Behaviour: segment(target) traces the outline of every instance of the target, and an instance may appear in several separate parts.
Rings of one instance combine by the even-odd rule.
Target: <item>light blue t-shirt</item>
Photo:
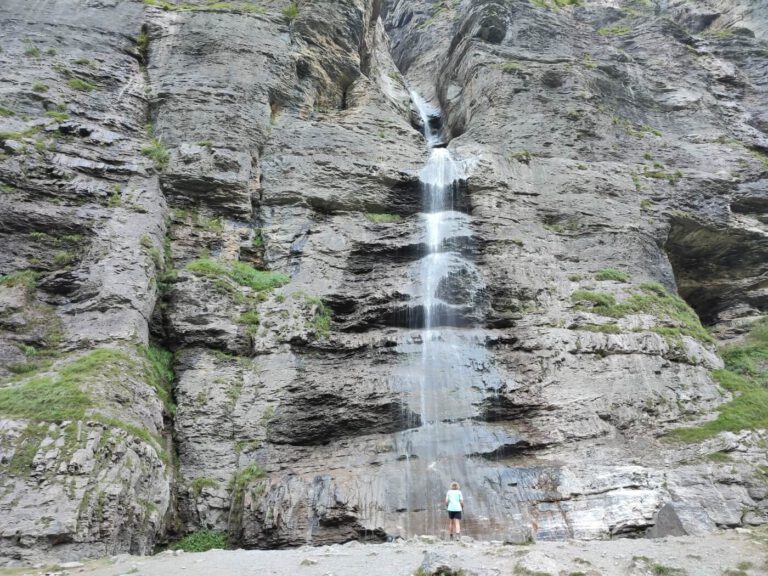
[[[446,494],[446,499],[448,503],[447,510],[453,512],[458,512],[462,511],[461,502],[464,499],[460,490],[448,490]]]

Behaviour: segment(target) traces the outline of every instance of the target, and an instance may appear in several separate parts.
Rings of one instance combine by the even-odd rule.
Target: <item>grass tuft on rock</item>
[[[331,318],[331,314],[330,310],[322,301],[319,297],[305,296],[305,302],[311,306],[312,318],[310,322],[316,334],[320,337],[326,337],[330,334]]]
[[[81,390],[76,379],[70,378],[36,377],[21,384],[8,386],[0,390],[0,412],[4,417],[27,418],[38,421],[49,421],[60,422],[66,420],[78,420],[84,417],[86,409],[93,405],[90,396]]]
[[[241,286],[245,286],[257,291],[265,291],[273,289],[288,283],[290,279],[287,275],[277,272],[257,270],[245,262],[235,262],[228,266],[221,262],[208,258],[201,258],[187,264],[186,269],[196,274],[213,278],[228,278]]]
[[[291,3],[283,9],[283,14],[289,21],[293,21],[299,14],[299,9],[296,3]]]
[[[56,373],[42,374],[20,382],[12,382],[0,389],[0,415],[13,417],[26,418],[35,421],[45,421],[60,422],[64,420],[78,420],[84,418],[86,409],[93,406],[93,402],[89,394],[82,389],[82,383],[90,379],[103,378],[113,372],[115,363],[120,362],[131,361],[130,357],[122,351],[105,348],[93,351],[61,367]]]
[[[623,36],[628,34],[632,32],[632,29],[625,25],[615,25],[611,26],[607,26],[603,27],[598,30],[598,34],[605,37],[612,37]]]
[[[615,298],[610,294],[596,292],[585,290],[576,290],[571,296],[571,300],[578,305],[582,303],[587,303],[592,305],[596,312],[601,313],[613,309],[616,305]]]
[[[0,276],[0,286],[17,287],[19,286],[24,287],[27,293],[32,292],[36,287],[39,274],[29,269],[12,273],[4,276]]]
[[[68,83],[69,87],[75,90],[86,92],[90,92],[96,89],[97,85],[88,81],[78,78],[69,78]]]
[[[614,268],[605,268],[598,271],[595,276],[596,280],[601,281],[616,281],[626,283],[630,282],[631,276],[627,272]]]
[[[197,498],[201,495],[203,488],[214,488],[218,487],[219,483],[215,480],[211,478],[203,477],[197,477],[190,481],[189,486],[195,498]]]
[[[176,410],[176,406],[171,392],[175,376],[173,369],[173,353],[151,343],[150,345],[141,349],[147,361],[145,372],[146,379],[153,387],[166,408],[170,414],[174,414]]]
[[[734,395],[732,400],[718,407],[719,414],[716,419],[706,422],[700,426],[674,430],[669,434],[671,438],[687,442],[698,442],[724,431],[737,432],[743,430],[761,429],[768,428],[768,319],[763,319],[754,324],[749,334],[742,343],[725,346],[720,349],[720,353],[725,363],[725,368],[712,371],[713,378]]]
[[[255,334],[259,326],[260,322],[260,318],[258,312],[253,310],[249,310],[239,315],[238,321],[239,323],[244,325],[247,332],[251,334]]]
[[[47,111],[44,116],[51,118],[56,121],[61,123],[69,120],[69,115],[67,112],[55,111]]]
[[[380,213],[366,213],[366,218],[372,222],[377,223],[383,224],[396,223],[402,221],[402,217],[398,214]]]
[[[702,325],[697,315],[683,299],[676,295],[670,294],[662,285],[655,283],[647,283],[639,286],[638,290],[623,301],[618,303],[613,295],[605,293],[582,290],[575,291],[571,297],[577,308],[588,310],[607,317],[620,318],[630,314],[649,314],[672,322],[675,326],[659,326],[651,330],[667,336],[676,335],[686,335],[708,343],[715,342],[711,335]]]
[[[145,145],[141,150],[141,153],[152,160],[157,170],[162,171],[166,169],[168,165],[170,154],[162,141],[155,137],[152,137],[149,144]]]
[[[203,552],[214,549],[228,549],[227,533],[205,529],[202,529],[191,533],[171,545],[169,549],[176,550],[182,550],[186,552]]]

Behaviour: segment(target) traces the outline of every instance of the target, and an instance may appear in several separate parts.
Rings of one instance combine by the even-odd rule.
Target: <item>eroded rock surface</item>
[[[469,507],[464,529],[481,539],[513,540],[688,534],[767,522],[765,431],[724,432],[696,445],[662,439],[670,430],[711,420],[730,396],[710,375],[722,366],[714,341],[674,293],[682,295],[720,339],[738,339],[765,310],[768,70],[767,15],[761,2],[590,0],[558,10],[554,1],[308,1],[292,11],[286,1],[217,3],[55,1],[39,6],[14,0],[2,5],[0,253],[0,464],[3,474],[0,532],[3,563],[150,551],[155,544],[203,528],[227,532],[234,545],[269,547],[371,540],[443,530],[442,491],[449,480],[461,481]],[[441,244],[453,250],[435,292],[458,320],[425,334],[422,265],[429,241],[419,177],[429,152],[418,127],[444,123],[443,141],[464,172]],[[66,388],[82,405],[74,411],[38,410],[28,400],[48,382]],[[443,113],[422,121],[409,100],[413,88]],[[427,337],[441,369],[428,380],[421,370]],[[425,401],[441,415],[445,437],[431,437]],[[173,351],[173,393],[165,389],[168,354]],[[446,466],[447,455],[464,463],[459,469]]]

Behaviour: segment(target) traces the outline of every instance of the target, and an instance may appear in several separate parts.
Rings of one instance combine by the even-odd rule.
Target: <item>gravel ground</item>
[[[0,570],[0,574],[37,576],[42,574],[98,576],[230,576],[239,575],[268,576],[412,576],[423,565],[429,575],[441,565],[481,576],[521,575],[526,576],[612,576],[681,575],[696,576],[739,576],[768,575],[768,531],[738,530],[703,536],[636,540],[542,542],[525,546],[506,545],[494,542],[477,542],[466,538],[461,542],[441,542],[429,537],[378,545],[366,545],[355,542],[339,545],[281,550],[214,550],[202,553],[165,552],[152,557],[121,556],[63,568],[11,569]]]

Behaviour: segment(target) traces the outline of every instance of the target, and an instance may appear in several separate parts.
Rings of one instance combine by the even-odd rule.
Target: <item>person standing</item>
[[[460,490],[460,485],[456,482],[452,482],[449,489],[446,494],[445,501],[449,518],[449,529],[450,539],[454,540],[454,534],[456,539],[460,539],[460,522],[462,518],[462,513],[464,505],[463,496]]]

